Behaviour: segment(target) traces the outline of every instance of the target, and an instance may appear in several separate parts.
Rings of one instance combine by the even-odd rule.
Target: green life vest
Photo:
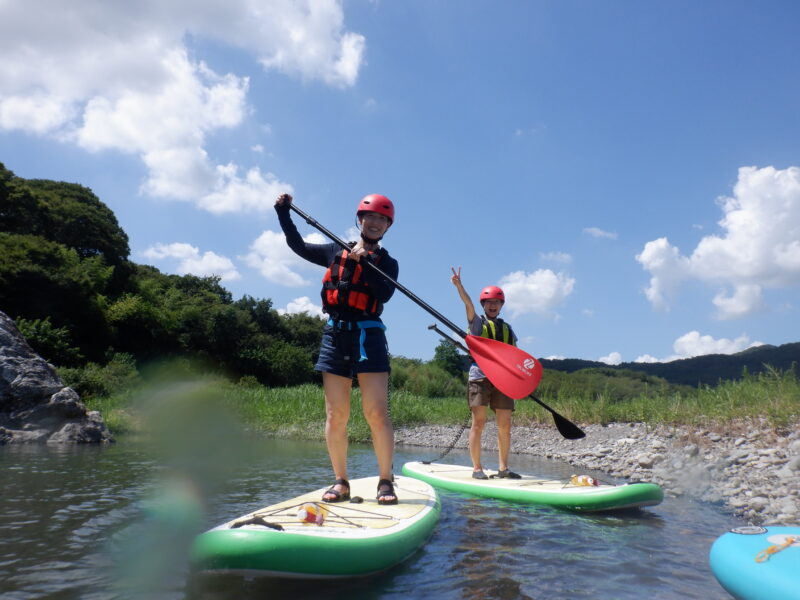
[[[481,337],[497,340],[515,346],[514,335],[509,324],[499,318],[497,318],[493,321],[481,315],[482,327]]]

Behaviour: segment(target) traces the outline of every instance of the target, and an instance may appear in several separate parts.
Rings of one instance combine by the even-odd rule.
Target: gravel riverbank
[[[562,438],[554,426],[513,426],[511,467],[514,453],[531,454],[566,462],[575,467],[601,471],[613,477],[633,481],[652,481],[662,486],[668,496],[688,494],[701,500],[720,504],[752,524],[800,525],[800,433],[797,426],[779,432],[763,423],[748,422],[715,429],[657,426],[653,427],[639,423],[584,426],[586,438],[572,441]],[[424,426],[410,429],[400,429],[395,432],[396,444],[440,448],[448,448],[461,427]],[[491,420],[484,431],[483,448],[488,451],[496,450],[496,431]],[[468,430],[464,430],[455,447],[466,448]],[[496,454],[485,460],[490,466],[496,462]]]

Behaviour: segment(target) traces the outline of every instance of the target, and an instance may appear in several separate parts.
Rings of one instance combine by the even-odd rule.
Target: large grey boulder
[[[19,331],[12,319],[0,310],[0,444],[15,443],[88,443],[109,442],[113,440],[99,413],[95,411],[88,411],[75,391],[63,385],[54,368],[33,351]]]

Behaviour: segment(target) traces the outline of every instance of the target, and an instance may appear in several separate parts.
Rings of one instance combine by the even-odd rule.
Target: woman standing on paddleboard
[[[472,415],[472,423],[469,435],[469,450],[473,465],[473,479],[488,479],[481,464],[481,440],[487,417],[487,405],[495,412],[496,418],[499,456],[498,472],[491,477],[519,479],[520,475],[509,470],[508,461],[510,446],[512,413],[516,402],[498,390],[488,379],[477,364],[473,363],[469,369],[468,402]],[[480,293],[480,303],[484,311],[484,315],[477,315],[472,301],[461,283],[461,267],[456,271],[453,267],[451,281],[456,287],[465,307],[470,334],[493,339],[516,346],[517,339],[509,324],[498,317],[505,300],[504,292],[498,286],[487,286]]]
[[[324,502],[339,502],[351,499],[347,471],[347,453],[348,447],[347,424],[350,413],[350,399],[353,377],[357,377],[361,391],[363,411],[371,432],[379,469],[378,504],[396,504],[398,499],[394,491],[392,469],[394,442],[392,425],[388,412],[389,357],[384,325],[380,319],[383,306],[394,294],[395,286],[370,268],[363,267],[360,261],[371,261],[393,280],[397,280],[399,265],[378,243],[394,221],[395,211],[392,203],[387,197],[377,194],[365,196],[359,204],[356,213],[361,233],[359,241],[352,243],[350,251],[343,250],[336,244],[311,244],[303,240],[290,217],[291,194],[281,194],[274,205],[289,247],[300,256],[327,269],[323,278],[322,297],[323,310],[330,317],[324,329],[319,358],[315,366],[322,374],[326,408],[326,442],[336,481],[323,495]]]

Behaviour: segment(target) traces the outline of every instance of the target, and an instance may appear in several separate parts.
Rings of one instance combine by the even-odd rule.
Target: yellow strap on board
[[[769,559],[770,556],[790,546],[795,542],[797,538],[791,536],[787,536],[782,544],[778,545],[773,545],[769,547],[765,550],[759,552],[755,557],[755,561],[759,563],[764,562]]]

